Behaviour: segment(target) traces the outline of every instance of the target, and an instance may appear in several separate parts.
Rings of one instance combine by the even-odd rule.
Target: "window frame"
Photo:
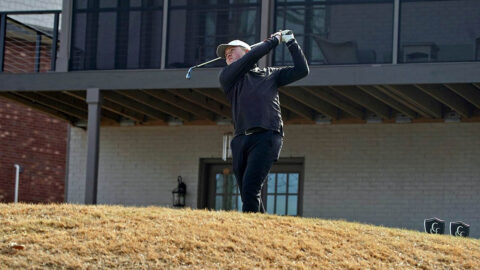
[[[275,173],[275,185],[274,192],[268,192],[268,178],[262,190],[262,199],[264,203],[265,208],[266,212],[268,208],[268,204],[267,200],[268,196],[274,196],[274,213],[271,214],[277,214],[277,196],[286,196],[285,207],[285,216],[301,216],[300,210],[300,206],[303,204],[303,177],[300,169],[298,164],[280,164],[276,167],[271,169],[269,174]],[[293,195],[298,196],[297,204],[296,215],[288,215],[288,196]],[[289,175],[294,173],[298,173],[298,189],[296,193],[289,193],[288,186],[289,188]],[[286,174],[287,176],[286,188],[285,192],[278,192],[278,174]],[[302,203],[301,205],[300,201],[302,197]]]
[[[209,181],[210,175],[209,175],[211,167],[220,165],[223,166],[232,166],[232,159],[227,159],[226,162],[218,158],[201,158],[199,164],[199,174],[197,192],[197,208],[204,209],[215,210],[215,207],[208,207],[211,202],[210,192],[215,189],[214,182]],[[281,158],[276,162],[274,164],[269,172],[286,172],[283,168],[287,168],[287,173],[292,172],[299,173],[298,199],[297,206],[297,216],[303,216],[304,186],[305,159],[302,157],[293,157],[289,158]],[[266,190],[262,191],[262,200],[266,201]],[[264,185],[265,190],[267,185]]]
[[[164,70],[173,69],[177,69],[182,67],[178,67],[170,66],[174,63],[169,63],[170,50],[169,43],[170,45],[171,34],[175,31],[170,31],[170,26],[171,11],[174,10],[197,11],[211,11],[214,7],[216,11],[224,9],[226,7],[214,4],[195,6],[184,5],[186,4],[172,6],[172,2],[173,1],[169,0],[167,10],[167,24],[166,45],[164,58],[165,60]],[[241,7],[247,7],[245,8],[253,7],[257,7],[257,17],[259,18],[256,23],[256,26],[258,30],[257,37],[254,39],[257,40],[261,36],[262,24],[261,26],[262,14],[262,7],[263,1],[257,0],[257,3],[240,3],[227,5],[229,10]],[[218,34],[213,36],[215,39],[215,44],[219,44],[221,43],[217,40],[223,36],[227,37],[231,34]],[[205,67],[219,67],[214,65],[224,66],[226,64],[218,64],[210,64]],[[197,60],[193,65],[200,63],[203,59],[195,59]],[[198,37],[196,36],[191,37],[192,40]],[[242,38],[240,37],[232,37],[235,39]],[[184,58],[184,63],[189,66],[185,61],[185,55]],[[216,20],[218,17],[218,12],[216,15]],[[218,25],[214,26],[218,29]],[[204,44],[200,44],[203,46]]]
[[[115,7],[100,7],[100,0],[93,1],[91,0],[87,0],[87,7],[77,7],[78,0],[74,0],[72,3],[72,13],[71,40],[70,44],[71,48],[69,53],[68,68],[69,71],[103,70],[111,70],[109,69],[97,68],[97,60],[99,20],[100,14],[105,13],[113,13],[116,15],[115,30],[115,41],[117,41],[118,37],[119,26],[122,24],[119,20],[118,16],[126,15],[130,16],[131,12],[149,12],[162,11],[162,23],[163,23],[164,9],[164,2],[160,5],[149,6],[147,2],[142,2],[141,6],[122,5],[118,1]],[[88,43],[95,43],[94,49],[85,53],[83,60],[75,64],[84,68],[73,68],[74,61],[74,50],[75,38],[76,16],[80,14],[85,14],[86,20],[86,25],[85,29],[86,35],[83,37],[85,50],[93,45]],[[145,67],[127,68],[128,62],[123,60],[128,59],[128,55],[122,56],[126,59],[118,59],[118,50],[127,48],[128,53],[128,41],[126,44],[115,44],[115,59],[113,59],[114,64],[112,70],[118,70],[127,69],[134,70],[145,69]],[[147,69],[160,69],[164,56],[161,52],[160,57],[158,67],[150,67]],[[142,58],[145,58],[141,51],[138,56],[140,64]],[[94,61],[88,62],[87,59],[90,55],[94,57]],[[142,18],[140,31],[144,31],[143,26],[144,23]],[[163,40],[160,40],[160,44],[162,44]],[[163,24],[161,31],[163,32]],[[122,67],[124,63],[125,61],[125,66]],[[159,49],[161,51],[161,46]]]
[[[233,171],[230,171],[232,176],[233,183],[233,192],[228,192],[228,186],[225,180],[225,176],[223,179],[223,183],[222,192],[218,193],[216,186],[216,177],[214,177],[214,181],[215,183],[213,183],[211,191],[208,193],[211,193],[211,199],[215,198],[215,203],[216,201],[216,197],[221,195],[223,198],[222,207],[222,209],[216,209],[216,204],[212,204],[213,208],[218,211],[219,210],[234,210],[233,208],[231,209],[223,209],[224,205],[223,202],[224,202],[228,201],[225,199],[227,195],[234,196],[235,196],[235,210],[237,210],[241,211],[241,208],[239,209],[238,201],[241,200],[240,195],[240,194]],[[213,172],[213,168],[224,167],[226,166],[218,165],[219,164],[215,165],[212,165],[211,168],[210,172]],[[209,175],[209,177],[213,177],[213,175]],[[216,173],[215,176],[219,174],[221,173]],[[223,176],[226,174],[220,174]],[[210,179],[206,180],[210,182]]]
[[[307,13],[312,13],[315,8],[323,7],[325,13],[324,32],[320,35],[328,35],[330,30],[331,12],[328,6],[351,4],[392,4],[392,23],[393,27],[392,32],[392,60],[390,61],[379,63],[356,63],[355,65],[387,64],[396,64],[393,59],[395,54],[395,30],[398,26],[395,25],[396,21],[395,15],[397,2],[402,0],[363,0],[359,3],[349,0],[342,2],[342,0],[326,0],[322,1],[314,0],[306,0],[295,2],[288,2],[285,0],[273,0],[273,13],[272,17],[274,29],[281,29],[283,28],[277,25],[277,18],[279,15],[278,8],[280,5],[285,11],[287,7],[299,7],[303,8],[305,12],[304,19],[307,18]],[[305,20],[304,29],[303,33],[299,33],[297,36],[304,39],[304,44],[302,44],[302,48],[309,64],[313,66],[322,66],[324,65],[329,66],[336,65],[338,64],[318,63],[318,59],[314,64],[311,59],[312,57],[311,51],[313,50],[314,44],[313,39],[310,38],[311,32],[311,25],[310,20]],[[282,47],[280,52],[277,50],[273,50],[271,62],[272,66],[283,66],[293,64],[286,60],[285,59],[286,49]],[[276,61],[276,53],[281,53],[282,55],[280,60]],[[282,14],[283,24],[286,22],[285,14]],[[306,33],[308,29],[310,32]]]

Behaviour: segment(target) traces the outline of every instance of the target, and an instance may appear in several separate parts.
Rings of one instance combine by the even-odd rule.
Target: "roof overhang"
[[[280,99],[286,123],[352,123],[451,121],[480,121],[480,61],[467,63],[437,63],[390,65],[314,66],[307,77],[280,90]],[[0,95],[67,120],[74,124],[84,122],[88,113],[85,101],[86,88],[98,88],[103,90],[105,101],[102,106],[102,124],[151,124],[156,125],[181,123],[186,124],[217,124],[228,123],[231,118],[231,108],[219,86],[218,77],[220,69],[216,68],[194,70],[190,81],[185,78],[186,70],[121,70],[10,74],[0,74]]]

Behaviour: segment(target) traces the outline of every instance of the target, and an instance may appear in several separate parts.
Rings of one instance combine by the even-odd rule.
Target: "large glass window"
[[[183,68],[188,67],[216,58],[216,49],[217,45],[228,42],[234,39],[239,39],[251,44],[258,42],[260,37],[260,28],[261,0],[178,0],[171,1],[169,9],[169,24],[166,68]],[[208,66],[221,66],[225,65],[225,61],[218,61]]]
[[[439,62],[462,61],[480,61],[480,1],[476,0],[401,0],[400,37],[398,63],[420,62]]]
[[[282,173],[278,172],[276,173],[269,173],[268,178],[266,190],[266,211],[271,214],[284,215],[291,215],[295,216],[298,215],[299,182],[299,172],[291,173]]]
[[[303,0],[275,0],[275,29],[292,29],[297,40],[302,47],[310,65],[331,64],[359,64],[392,63],[393,8],[393,0]],[[274,55],[274,65],[291,65],[292,61],[289,53],[285,46],[278,46]]]
[[[272,168],[269,174],[262,190],[262,199],[266,212],[272,214],[297,216],[301,215],[302,197],[302,165],[299,163],[275,163]],[[218,210],[235,211],[242,211],[242,201],[234,174],[230,165],[211,165],[209,169],[207,187],[207,206],[212,209]]]
[[[75,0],[73,9],[72,44],[70,64],[70,70],[115,69],[161,68],[161,56],[163,5],[163,0]]]
[[[230,171],[215,174],[215,210],[233,210],[242,211],[242,203],[237,184],[235,177]]]

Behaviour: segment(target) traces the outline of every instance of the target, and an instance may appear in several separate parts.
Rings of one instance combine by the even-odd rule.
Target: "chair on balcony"
[[[318,45],[321,50],[325,60],[326,64],[347,64],[370,63],[375,63],[376,59],[375,51],[371,50],[358,50],[357,44],[355,41],[337,42],[333,42],[322,38],[316,35],[312,35],[313,39]]]
[[[403,55],[402,59],[404,63],[413,62],[431,62],[436,61],[439,49],[437,45],[433,42],[407,42],[402,45]]]

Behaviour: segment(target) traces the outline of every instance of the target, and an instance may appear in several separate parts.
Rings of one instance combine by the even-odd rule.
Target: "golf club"
[[[189,68],[186,75],[186,79],[190,79],[191,77],[191,73],[193,69],[204,66],[210,63],[217,61],[224,58],[220,57],[219,57],[214,59],[213,59],[203,63],[193,66]],[[263,43],[263,41],[252,45],[249,46],[252,48]]]

